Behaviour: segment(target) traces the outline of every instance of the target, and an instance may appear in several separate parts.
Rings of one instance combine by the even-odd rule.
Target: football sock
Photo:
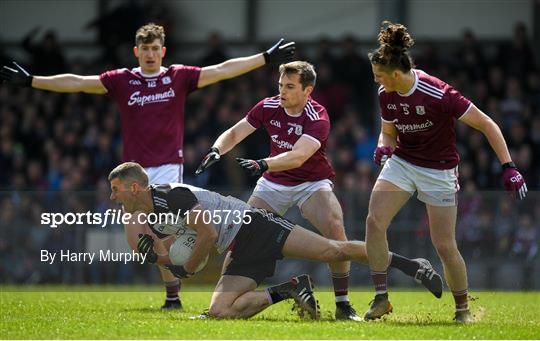
[[[265,291],[267,295],[268,301],[271,305],[277,303],[286,299],[292,298],[291,292],[295,289],[295,284],[289,281],[270,287],[266,288]]]
[[[400,270],[404,273],[409,276],[414,277],[416,273],[420,266],[420,264],[408,258],[395,253],[390,253],[390,262],[389,266],[396,268]]]
[[[348,295],[348,288],[349,276],[349,272],[344,273],[332,273],[332,279],[334,290],[336,303],[343,302],[349,302]]]
[[[165,282],[166,294],[166,300],[169,301],[174,301],[179,300],[179,295],[178,295],[180,288],[181,283],[179,279],[176,279],[176,280]]]
[[[456,311],[465,311],[469,309],[468,304],[468,297],[467,299],[468,293],[468,289],[464,289],[466,290],[456,291],[452,291],[453,296],[455,301]]]
[[[383,271],[371,271],[371,274],[372,280],[375,286],[375,291],[377,295],[387,293],[387,270]]]

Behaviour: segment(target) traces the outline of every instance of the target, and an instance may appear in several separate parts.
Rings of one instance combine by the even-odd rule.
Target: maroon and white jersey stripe
[[[456,146],[455,124],[471,107],[472,103],[451,86],[437,78],[414,68],[415,82],[409,93],[401,94],[397,92],[386,92],[383,86],[379,87],[378,94],[382,120],[393,123],[398,131],[398,139],[395,154],[411,163],[423,167],[438,169],[452,169],[459,163],[459,157]]]
[[[295,169],[276,172],[265,172],[262,176],[270,181],[287,186],[292,186],[307,182],[333,178],[335,174],[326,155],[326,145],[330,130],[330,123],[326,108],[310,98],[300,115],[296,116],[288,115],[280,104],[279,95],[262,100],[250,110],[246,117],[247,121],[255,128],[264,127],[270,137],[270,151],[269,158],[291,150],[301,136],[308,138],[317,143],[320,147],[303,165]]]
[[[162,67],[159,73],[152,75],[142,75],[140,68],[128,69],[119,69],[106,72],[100,75],[100,80],[107,90],[107,95],[114,100],[118,107],[120,114],[122,128],[123,150],[123,161],[136,161],[144,167],[153,167],[168,164],[183,164],[184,110],[187,95],[196,89],[201,69],[197,67],[180,65],[173,65],[168,68]]]

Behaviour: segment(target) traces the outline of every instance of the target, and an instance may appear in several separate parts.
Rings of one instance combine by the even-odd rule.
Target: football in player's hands
[[[191,256],[195,242],[197,238],[197,234],[193,230],[193,233],[189,233],[187,232],[178,236],[174,242],[170,247],[169,252],[169,258],[172,264],[175,265],[180,266],[185,264]],[[208,262],[209,256],[207,256],[199,265],[195,272],[196,273],[202,270]]]

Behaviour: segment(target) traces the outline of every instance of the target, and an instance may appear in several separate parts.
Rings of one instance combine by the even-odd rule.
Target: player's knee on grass
[[[210,306],[209,310],[209,314],[214,317],[219,318],[228,318],[235,317],[235,315],[230,306],[223,305],[221,304],[215,304],[215,303]]]

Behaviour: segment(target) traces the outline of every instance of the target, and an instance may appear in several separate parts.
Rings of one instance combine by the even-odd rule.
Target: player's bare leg
[[[250,317],[261,311],[270,305],[264,291],[254,291],[257,286],[256,282],[251,278],[240,276],[223,275],[218,282],[212,296],[208,313],[211,317],[226,318],[233,318]]]
[[[446,207],[434,206],[426,204],[429,220],[430,231],[432,242],[443,264],[446,281],[454,296],[456,307],[456,313],[455,317],[456,321],[466,323],[472,321],[468,305],[468,281],[465,263],[458,249],[455,237],[455,231],[457,211],[457,206]]]
[[[252,195],[247,202],[250,206],[267,210],[268,211],[278,214],[280,213],[276,212],[275,211],[267,202],[260,198]]]
[[[306,275],[295,277],[288,282],[273,286],[263,290],[255,290],[257,286],[256,282],[251,278],[240,276],[223,275],[220,279],[213,294],[208,315],[209,317],[224,318],[248,318],[262,311],[271,305],[286,299],[293,298],[297,303],[301,303],[303,308],[310,314],[312,318],[318,318],[318,307],[317,302],[312,292],[312,287],[310,278]]]
[[[133,250],[137,250],[138,234],[150,234],[153,238],[155,242],[155,247],[158,254],[166,253],[168,249],[164,244],[149,228],[147,224],[140,224],[137,220],[134,215],[129,223],[124,225],[124,231],[127,242],[131,246]],[[157,265],[162,279],[165,285],[166,291],[166,299],[162,309],[178,309],[183,308],[178,294],[181,283],[179,279],[174,276],[169,270],[161,266]]]
[[[387,280],[387,269],[389,264],[388,257],[389,252],[386,233],[391,221],[403,206],[409,199],[411,195],[395,185],[387,181],[378,179],[375,185],[370,198],[368,215],[366,219],[366,246],[370,270],[372,279],[375,285],[376,296],[372,302],[370,308],[364,315],[364,319],[376,319],[392,311],[392,307],[388,299]]]
[[[301,208],[302,215],[321,232],[323,236],[329,239],[343,241],[347,240],[344,227],[342,208],[332,190],[328,189],[320,189],[312,194],[303,204]],[[346,320],[347,319],[359,321],[362,319],[356,315],[355,311],[350,304],[348,297],[348,287],[350,268],[350,262],[339,262],[329,263],[334,290],[336,303],[336,311],[335,315],[336,319]]]

